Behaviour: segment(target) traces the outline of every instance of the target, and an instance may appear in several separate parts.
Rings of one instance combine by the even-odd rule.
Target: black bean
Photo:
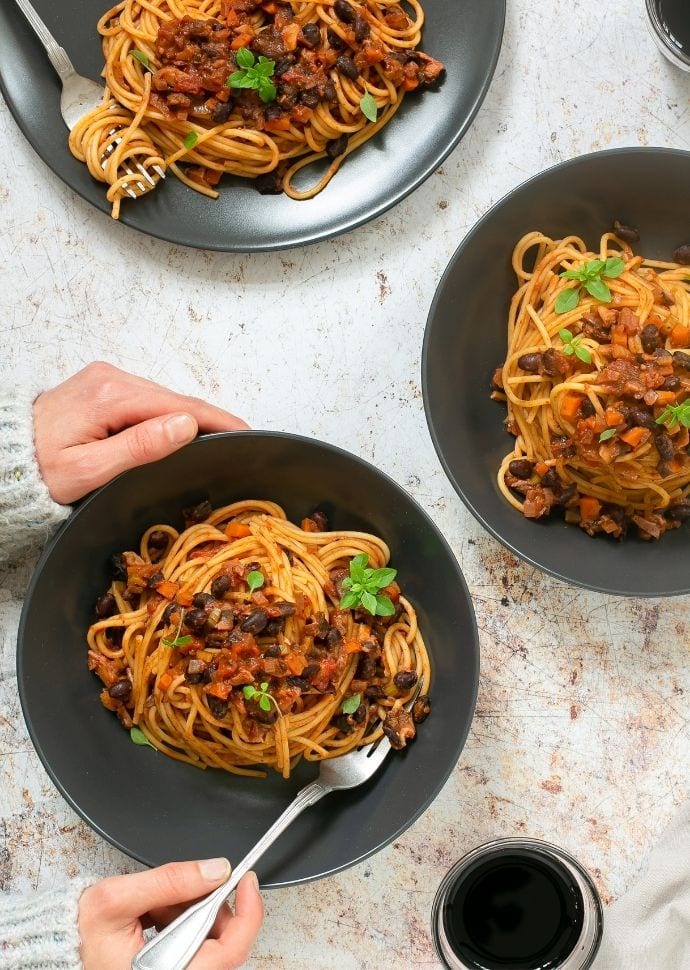
[[[205,634],[205,643],[208,648],[223,648],[229,643],[229,636],[227,632],[221,631],[217,632],[213,631]]]
[[[673,259],[678,263],[685,265],[690,265],[690,244],[685,244],[678,247],[673,254]]]
[[[283,190],[282,179],[276,170],[263,174],[254,179],[254,185],[258,192],[263,195],[274,195],[281,194]]]
[[[209,708],[212,714],[216,719],[220,719],[224,718],[228,711],[228,701],[214,696],[215,695],[207,695],[207,700]]]
[[[352,6],[345,0],[335,0],[333,7],[336,16],[343,22],[349,24],[355,20],[355,12]]]
[[[358,43],[363,42],[370,34],[370,27],[368,23],[364,18],[357,16],[354,23],[355,38]]]
[[[328,26],[327,31],[327,38],[331,48],[337,51],[343,50],[346,45],[345,43],[335,30]]]
[[[639,232],[636,228],[624,225],[617,220],[615,220],[613,224],[613,229],[616,235],[625,242],[632,243],[640,242],[640,236]]]
[[[564,506],[568,504],[575,494],[577,488],[574,482],[564,488],[558,495],[556,499],[555,505],[560,506]]]
[[[539,371],[543,358],[541,353],[529,353],[519,357],[517,363],[520,368],[530,373],[535,373]]]
[[[681,385],[680,378],[674,375],[666,377],[662,385],[661,386],[661,390],[672,390],[674,391],[679,389]]]
[[[412,715],[413,721],[417,724],[422,723],[431,711],[431,707],[428,695],[420,695],[412,706]]]
[[[654,350],[658,349],[662,343],[661,335],[659,329],[653,324],[648,324],[642,329],[641,336],[641,341],[643,349],[647,354],[652,354]]]
[[[185,625],[194,631],[200,631],[206,623],[207,617],[205,610],[197,608],[186,612],[184,619]]]
[[[374,678],[376,671],[376,661],[371,657],[365,656],[360,659],[356,674],[357,679],[368,681]]]
[[[303,91],[300,97],[300,103],[307,107],[314,108],[319,104],[319,95],[313,90]]]
[[[592,416],[596,413],[596,409],[588,397],[585,397],[582,401],[580,405],[579,412],[582,417],[585,418]]]
[[[286,679],[286,683],[290,686],[298,689],[301,691],[308,691],[310,688],[310,684],[308,680],[302,677],[296,676],[288,676]]]
[[[656,436],[656,447],[662,460],[667,461],[671,460],[674,456],[675,452],[674,446],[672,440],[669,435],[664,432],[662,432]]]
[[[280,645],[275,643],[269,645],[265,648],[263,652],[263,656],[267,658],[276,658],[281,656],[282,651]]]
[[[400,671],[394,675],[393,682],[398,689],[408,690],[416,684],[418,677],[415,671]]]
[[[179,614],[181,609],[179,605],[175,603],[169,603],[166,607],[162,615],[162,620],[166,623],[173,622],[173,617],[175,614]]]
[[[318,663],[312,662],[303,670],[302,675],[306,680],[309,680],[321,671],[321,665]]]
[[[337,102],[337,92],[335,86],[332,81],[328,80],[323,87],[323,99],[329,103],[333,104]]]
[[[328,530],[329,524],[328,519],[325,513],[319,510],[315,510],[308,516],[316,525],[320,532],[324,532]]]
[[[657,426],[654,417],[650,412],[640,408],[633,408],[630,413],[630,422],[634,425],[652,430],[655,430]]]
[[[168,534],[165,532],[160,530],[156,530],[149,535],[148,543],[149,547],[155,549],[165,549],[168,543]]]
[[[515,459],[510,462],[508,467],[510,474],[519,479],[527,479],[531,477],[534,467],[534,463],[526,459]]]
[[[341,55],[336,62],[336,68],[346,77],[351,80],[356,80],[359,76],[359,70],[352,59],[346,55]]]
[[[676,351],[673,355],[673,362],[674,366],[677,366],[684,370],[690,370],[690,355],[681,351]]]
[[[340,646],[343,640],[340,630],[335,627],[331,627],[326,637],[326,644],[327,648],[333,650]]]
[[[117,606],[115,598],[111,592],[107,592],[99,597],[96,603],[96,613],[99,618],[106,618],[116,613],[117,611]]]
[[[232,100],[227,101],[229,102],[221,103],[215,108],[212,117],[212,119],[215,124],[222,124],[227,121],[232,111],[233,105]]]
[[[285,113],[283,109],[280,105],[274,104],[269,104],[264,110],[265,117],[267,121],[275,120],[283,116]]]
[[[296,613],[296,604],[286,601],[278,601],[271,604],[270,611],[272,619],[282,618],[283,619]],[[274,611],[278,610],[278,616],[274,616]]]
[[[690,503],[679,503],[669,507],[665,511],[665,517],[677,522],[686,522],[690,517]]]
[[[164,576],[162,572],[157,571],[148,578],[147,583],[148,588],[153,589],[160,583],[164,580]]]
[[[550,467],[541,478],[541,484],[548,488],[552,488],[559,484],[558,476],[554,468]]]
[[[295,58],[293,54],[289,54],[276,61],[274,71],[274,77],[280,77],[290,69],[295,64]]]
[[[210,593],[204,592],[199,592],[194,595],[192,602],[193,606],[199,609],[204,609],[213,601],[213,597]]]
[[[260,634],[266,627],[269,619],[264,609],[259,609],[254,611],[241,623],[240,628],[244,633]]]
[[[382,698],[384,695],[384,691],[380,685],[374,685],[367,686],[364,693],[365,697],[370,700],[376,700]]]
[[[304,44],[309,47],[312,48],[316,47],[321,41],[321,32],[318,24],[312,22],[306,24],[302,29],[302,36]]]
[[[115,552],[110,558],[109,563],[111,575],[115,580],[122,581],[127,581],[127,570],[125,561],[123,555]]]
[[[355,724],[360,724],[366,719],[368,708],[367,704],[360,704],[359,706],[353,714],[352,718]]]
[[[277,636],[283,631],[285,622],[283,618],[269,620],[264,632],[270,636]]]
[[[111,697],[115,699],[122,699],[130,695],[132,687],[131,683],[128,678],[122,678],[118,680],[109,688],[108,692]]]
[[[660,347],[653,352],[654,360],[661,365],[665,365],[665,364],[673,359],[671,353],[664,348]]]
[[[353,726],[350,722],[347,716],[341,715],[336,717],[334,721],[335,726],[344,734],[348,734],[352,732]]]
[[[214,579],[210,587],[212,596],[215,598],[220,599],[227,593],[231,585],[230,579],[226,574],[222,574]]]
[[[327,142],[326,149],[326,153],[329,158],[334,159],[345,153],[348,146],[348,136],[344,134],[335,139],[333,139]]]

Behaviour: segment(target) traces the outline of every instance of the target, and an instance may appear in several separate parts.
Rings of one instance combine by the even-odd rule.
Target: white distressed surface
[[[117,226],[67,190],[33,154],[0,102],[0,322],[4,379],[55,384],[91,360],[102,358],[169,386],[206,396],[242,415],[255,427],[295,431],[329,440],[372,461],[409,489],[444,531],[460,560],[474,597],[482,639],[482,673],[477,715],[460,763],[436,802],[399,841],[363,864],[333,879],[268,895],[266,925],[249,965],[252,970],[312,968],[438,967],[428,928],[431,900],[444,872],[462,852],[489,838],[519,834],[545,838],[569,849],[591,870],[607,903],[624,892],[673,810],[688,796],[689,607],[686,600],[628,601],[574,590],[523,566],[480,530],[447,483],[427,435],[419,383],[421,341],[426,315],[442,270],[465,233],[488,207],[521,180],[561,160],[592,150],[625,145],[656,145],[690,149],[690,79],[660,58],[646,29],[643,0],[602,4],[595,0],[510,0],[504,45],[492,88],[470,132],[440,170],[390,214],[338,240],[281,254],[234,256],[180,249]],[[0,690],[0,887],[10,890],[49,886],[73,874],[132,870],[134,864],[95,837],[54,791],[26,738],[11,677],[17,593],[24,580],[13,574],[0,598],[0,631],[6,679]]]

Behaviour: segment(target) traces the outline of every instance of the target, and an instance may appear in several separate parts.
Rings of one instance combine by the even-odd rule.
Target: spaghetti
[[[103,152],[120,133],[147,171],[163,164],[189,187],[215,199],[217,182],[226,173],[256,180],[260,192],[284,192],[295,200],[311,199],[326,186],[346,157],[383,128],[395,114],[408,91],[434,84],[443,72],[443,64],[417,50],[425,17],[419,0],[409,0],[409,16],[400,4],[381,0],[149,0],[123,0],[103,14],[97,26],[103,38],[106,88],[103,104],[74,127],[69,146],[76,157],[88,164],[91,175],[108,183],[115,219],[124,194],[123,179],[112,165],[101,168]],[[295,180],[302,167],[326,158],[327,170],[309,188],[299,189]]]
[[[578,524],[590,535],[603,533],[620,538],[632,524],[643,539],[656,538],[690,518],[690,458],[688,451],[690,419],[690,282],[688,268],[675,263],[650,260],[635,254],[623,238],[610,231],[601,237],[598,253],[589,252],[583,240],[573,235],[557,241],[536,231],[519,240],[512,255],[519,286],[510,305],[506,362],[494,375],[494,398],[507,402],[507,428],[515,437],[514,447],[504,458],[498,472],[498,486],[509,503],[529,518],[538,519],[560,509],[568,523]],[[537,248],[531,269],[526,258]]]
[[[287,778],[298,759],[319,760],[341,755],[386,734],[394,747],[402,748],[429,711],[430,665],[414,610],[394,581],[395,570],[385,569],[390,553],[383,540],[363,532],[325,531],[325,517],[316,512],[297,526],[288,521],[281,507],[268,501],[241,501],[212,512],[208,502],[185,512],[187,526],[181,533],[168,525],[153,525],[142,536],[139,553],[127,552],[114,557],[115,580],[96,605],[99,618],[88,630],[88,663],[104,684],[100,698],[139,743],[148,743],[169,757],[201,767],[217,767],[239,775],[263,776],[256,766],[270,766]],[[346,591],[352,588],[353,562],[382,584],[375,615],[358,605],[347,609]],[[420,689],[410,713],[405,706]]]

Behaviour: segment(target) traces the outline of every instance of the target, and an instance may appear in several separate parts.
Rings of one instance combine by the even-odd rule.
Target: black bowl
[[[380,772],[360,789],[332,794],[305,812],[257,864],[263,885],[285,885],[328,875],[363,859],[401,834],[431,803],[459,758],[472,719],[477,689],[479,657],[476,624],[468,591],[452,551],[429,518],[401,488],[372,466],[330,445],[288,434],[251,432],[204,437],[166,460],[126,473],[88,498],[65,523],[46,550],[35,572],[22,614],[18,646],[19,693],[31,737],[49,774],[70,805],[102,836],[129,855],[151,866],[170,860],[225,855],[236,863],[254,845],[302,787],[317,775],[317,765],[302,764],[288,782],[274,773],[264,780],[237,777],[218,770],[200,770],[134,745],[115,717],[100,706],[98,680],[87,670],[85,632],[94,618],[94,601],[108,584],[107,561],[112,552],[134,547],[145,528],[156,522],[180,523],[180,509],[207,496],[215,506],[250,497],[277,500],[294,522],[322,503],[334,528],[366,529],[382,537],[389,544],[403,590],[416,608],[432,662],[432,713],[407,751],[390,755]]]
[[[651,257],[670,260],[674,248],[690,241],[687,200],[690,177],[690,153],[644,147],[606,151],[577,158],[543,172],[509,193],[480,220],[456,251],[437,289],[427,321],[422,358],[422,381],[426,416],[433,442],[450,481],[471,512],[505,546],[527,562],[567,582],[606,593],[642,596],[672,595],[690,592],[690,548],[686,528],[670,531],[657,544],[630,537],[620,542],[603,537],[591,538],[582,530],[556,519],[536,522],[527,520],[507,503],[497,487],[496,473],[513,440],[504,428],[505,406],[490,400],[491,372],[505,360],[508,308],[516,283],[510,260],[514,245],[523,234],[535,228],[555,238],[575,233],[595,249],[601,234],[610,229],[615,219],[639,229],[642,238],[635,251]]]

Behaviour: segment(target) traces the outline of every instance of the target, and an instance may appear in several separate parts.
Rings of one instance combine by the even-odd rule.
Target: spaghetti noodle
[[[508,502],[527,517],[537,519],[558,509],[592,536],[601,532],[620,538],[633,523],[642,539],[656,538],[690,518],[690,457],[688,453],[690,414],[690,274],[685,266],[636,256],[627,243],[613,232],[602,235],[598,252],[589,252],[583,240],[573,235],[557,241],[536,231],[521,238],[513,251],[513,266],[520,284],[510,304],[506,363],[494,374],[494,397],[507,403],[507,428],[517,439],[498,470],[498,485]],[[526,257],[536,249],[533,268],[528,268]]]
[[[443,72],[443,64],[417,50],[425,17],[419,0],[409,0],[410,15],[399,4],[381,0],[149,0],[123,0],[102,15],[97,27],[103,38],[106,90],[103,104],[78,124],[70,136],[70,148],[97,179],[109,181],[114,218],[118,217],[124,182],[111,165],[101,169],[104,141],[118,136],[135,140],[137,159],[148,171],[162,163],[189,187],[215,199],[215,186],[224,173],[255,179],[260,192],[284,192],[294,199],[311,199],[326,186],[347,156],[384,127],[396,113],[406,92],[435,83]],[[301,190],[294,181],[302,168],[325,157],[329,166],[311,187]]]
[[[298,759],[319,760],[343,754],[386,734],[394,747],[402,748],[429,711],[430,665],[413,607],[400,593],[393,570],[385,569],[390,553],[383,540],[363,532],[325,531],[325,518],[317,512],[297,526],[288,521],[281,507],[268,501],[242,501],[213,511],[207,503],[186,512],[187,527],[180,533],[169,525],[154,525],[143,534],[139,551],[114,556],[115,580],[96,606],[99,619],[88,629],[89,665],[105,684],[100,698],[140,743],[149,743],[172,758],[201,767],[217,767],[239,775],[263,776],[257,765],[270,766],[287,778]],[[360,605],[345,609],[353,560],[386,586],[381,589],[383,615],[369,613]],[[411,713],[403,706],[421,689]]]

